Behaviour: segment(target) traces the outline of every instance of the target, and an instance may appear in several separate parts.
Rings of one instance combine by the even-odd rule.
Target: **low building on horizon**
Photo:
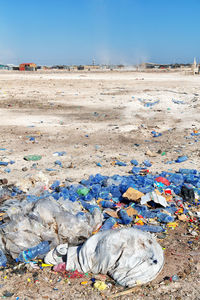
[[[36,71],[37,69],[37,65],[34,63],[23,63],[19,65],[19,70],[22,71]]]

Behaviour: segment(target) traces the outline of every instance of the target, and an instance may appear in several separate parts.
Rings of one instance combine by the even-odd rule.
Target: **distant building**
[[[193,69],[196,69],[196,60],[194,60],[194,64],[193,65],[189,64],[185,64],[181,63],[180,64],[176,63],[172,64],[163,64],[149,63],[149,62],[141,64],[140,66],[139,64],[139,68],[146,69],[156,69],[163,70],[180,69],[180,70],[187,69],[193,67]]]
[[[161,66],[159,64],[148,62],[144,63],[143,62],[140,66],[139,64],[139,67],[147,69],[151,69],[158,68]]]
[[[90,71],[93,70],[98,70],[100,68],[99,65],[84,65],[84,70]]]
[[[84,70],[84,66],[83,65],[79,65],[78,67],[77,65],[77,70]]]
[[[33,63],[23,63],[19,65],[19,70],[22,71],[36,71],[37,69],[37,65]]]
[[[9,70],[16,70],[16,67],[19,71],[19,67],[14,65],[15,64],[7,64],[7,65],[9,68]]]
[[[9,66],[8,65],[0,64],[0,70],[9,70]]]

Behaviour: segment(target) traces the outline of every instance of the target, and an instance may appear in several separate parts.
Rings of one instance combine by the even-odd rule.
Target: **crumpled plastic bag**
[[[162,248],[151,234],[132,228],[124,228],[122,229],[109,230],[97,233],[88,239],[82,246],[70,247],[62,245],[63,261],[66,261],[66,270],[70,270],[74,269],[84,273],[90,272],[94,274],[107,274],[113,278],[120,285],[129,287],[146,283],[154,279],[162,269],[164,262],[164,256]],[[55,264],[60,263],[60,257],[57,253],[59,252],[59,246],[56,253],[54,249],[48,253],[45,258],[45,262]]]
[[[81,212],[82,208],[79,203],[73,203],[69,200],[60,199],[57,201],[52,197],[45,198],[32,202],[28,202],[26,199],[21,201],[17,200],[13,202],[5,201],[4,204],[4,209],[6,206],[7,213],[4,221],[6,222],[0,231],[0,237],[2,240],[2,249],[4,249],[14,258],[16,258],[20,252],[36,245],[42,241],[48,241],[51,243],[50,247],[52,248],[61,243],[67,242],[73,245],[76,245],[86,240],[92,233],[94,231],[102,225],[103,215],[99,209],[95,209],[91,215],[89,212],[85,213]]]
[[[99,227],[101,226],[102,222],[102,215],[99,209],[94,209],[93,213],[91,214],[87,213],[75,215],[70,214],[72,213],[67,212],[57,215],[56,220],[56,221],[58,228],[58,235],[62,242],[69,242],[70,244],[74,244],[76,245],[80,243],[85,241],[92,233],[94,231]],[[76,231],[76,235],[75,237],[75,233]]]

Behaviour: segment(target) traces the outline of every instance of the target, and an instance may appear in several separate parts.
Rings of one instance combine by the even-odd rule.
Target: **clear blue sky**
[[[200,56],[200,0],[0,0],[0,62],[5,63],[35,62],[39,64],[85,64],[92,63],[93,57],[99,63],[117,63],[132,64],[147,61],[162,63],[181,62],[193,62],[194,55],[199,62]]]

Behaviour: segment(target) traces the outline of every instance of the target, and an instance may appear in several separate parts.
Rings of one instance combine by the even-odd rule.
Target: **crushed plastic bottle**
[[[82,187],[84,188],[80,188],[77,190],[77,194],[80,196],[86,196],[89,192],[90,190],[88,188]]]
[[[60,181],[59,180],[55,180],[51,186],[50,189],[54,190],[54,189],[60,185]]]
[[[40,155],[26,155],[28,156],[24,156],[24,160],[29,161],[36,161],[41,160],[42,156]]]
[[[118,214],[121,219],[123,224],[126,225],[130,224],[132,222],[132,218],[128,216],[127,212],[125,211],[127,210],[121,209],[118,213]]]
[[[88,210],[91,214],[93,213],[94,209],[100,209],[98,205],[92,205],[84,201],[80,201],[84,209]]]
[[[164,213],[160,212],[157,214],[157,216],[158,220],[162,223],[166,223],[173,222],[174,221],[174,217]]]
[[[22,262],[27,262],[35,258],[39,255],[43,255],[50,251],[49,242],[47,241],[43,241],[36,246],[22,252],[21,252],[16,260],[17,262],[21,261]]]
[[[146,225],[133,225],[132,227],[136,229],[138,229],[144,231],[155,233],[157,233],[164,232],[165,230],[162,226]]]
[[[132,165],[137,166],[138,165],[138,161],[136,160],[132,160],[130,161]]]
[[[0,166],[6,166],[10,163],[8,162],[4,162],[0,161]]]
[[[0,266],[6,267],[7,261],[7,259],[3,251],[2,250],[1,248],[0,250]]]
[[[116,223],[117,225],[117,221],[113,218],[111,217],[107,219],[102,226],[100,230],[100,231],[112,229],[112,228]]]
[[[147,167],[151,167],[152,165],[150,161],[148,160],[144,160],[143,164]]]
[[[188,157],[186,156],[180,156],[174,161],[177,163],[181,163],[188,160]]]
[[[180,168],[179,171],[179,173],[186,174],[192,174],[197,175],[198,174],[197,170],[193,169],[186,169]]]
[[[115,165],[122,166],[127,166],[127,164],[123,162],[117,160],[115,163]]]
[[[62,162],[60,160],[56,160],[54,163],[55,165],[59,165],[57,166],[63,167]]]
[[[104,208],[115,208],[116,206],[116,204],[110,201],[103,200],[105,201],[100,201],[101,206]]]
[[[62,152],[55,152],[54,151],[53,156],[62,156],[66,155],[66,152],[64,151],[60,151]]]
[[[159,133],[155,131],[150,132],[152,133],[153,137],[157,137],[162,136],[162,133]]]

